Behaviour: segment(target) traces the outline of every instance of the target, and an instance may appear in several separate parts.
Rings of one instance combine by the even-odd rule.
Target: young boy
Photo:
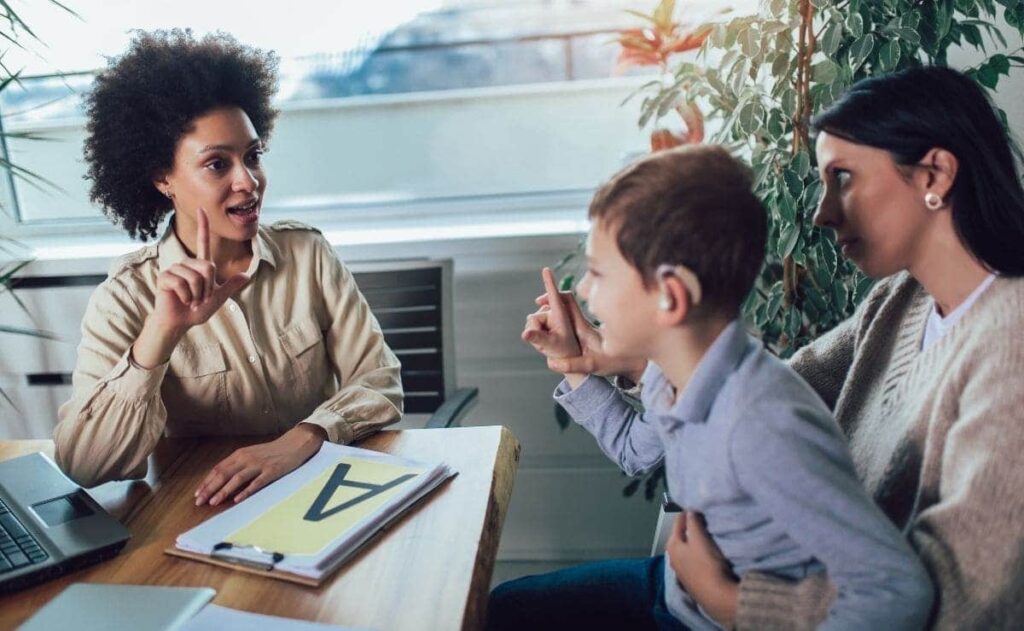
[[[547,294],[539,311],[529,317],[522,336],[556,365],[559,359],[587,353],[587,347],[625,363],[649,361],[641,379],[644,413],[636,412],[615,387],[600,377],[569,373],[555,391],[555,399],[596,438],[603,451],[631,476],[646,472],[664,460],[668,493],[676,504],[703,514],[708,532],[737,575],[755,570],[794,580],[825,570],[838,591],[822,629],[915,629],[926,624],[933,596],[929,577],[908,544],[861,487],[843,437],[824,403],[802,379],[746,333],[738,312],[764,260],[766,235],[765,210],[751,192],[750,171],[720,147],[702,145],[658,153],[622,170],[597,192],[590,207],[592,227],[587,249],[588,271],[577,289],[601,327],[587,339],[577,340],[572,319],[582,317],[573,301],[557,293],[550,270],[543,271]],[[601,562],[506,583],[495,590],[490,601],[490,628],[720,629],[733,621],[714,619],[685,592],[664,556],[646,560]]]

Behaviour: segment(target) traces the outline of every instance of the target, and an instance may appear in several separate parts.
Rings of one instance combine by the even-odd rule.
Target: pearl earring
[[[926,206],[929,210],[934,211],[939,210],[943,205],[943,201],[940,196],[933,192],[928,192],[925,196],[924,200]]]
[[[672,300],[668,293],[662,293],[659,299],[658,306],[659,310],[668,311],[672,309]]]

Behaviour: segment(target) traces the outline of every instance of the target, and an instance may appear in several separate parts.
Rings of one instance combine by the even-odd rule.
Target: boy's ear
[[[691,308],[691,301],[685,286],[679,278],[673,275],[667,275],[658,280],[658,300],[657,323],[662,326],[675,326],[681,324],[686,318]]]

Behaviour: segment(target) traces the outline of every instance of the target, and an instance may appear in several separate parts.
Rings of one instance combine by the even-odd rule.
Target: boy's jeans
[[[525,577],[503,583],[492,591],[488,607],[487,631],[515,630],[519,631],[564,630],[568,629],[650,631],[685,631],[684,625],[673,617],[666,608],[664,594],[664,555],[653,558],[603,561],[585,564],[546,574]]]

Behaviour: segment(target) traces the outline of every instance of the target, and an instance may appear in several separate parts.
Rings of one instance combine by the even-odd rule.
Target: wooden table
[[[150,473],[145,481],[110,483],[89,492],[129,527],[134,537],[117,558],[23,591],[0,597],[0,630],[15,627],[73,582],[200,586],[216,589],[215,604],[249,611],[377,630],[477,629],[483,626],[489,584],[519,456],[519,442],[503,427],[464,428],[384,431],[365,440],[358,446],[426,461],[444,460],[460,472],[317,589],[169,556],[164,552],[180,534],[226,508],[194,507],[193,492],[210,468],[237,448],[266,438],[211,438],[164,441],[151,459]],[[50,441],[0,441],[0,460],[35,451],[53,451]]]

